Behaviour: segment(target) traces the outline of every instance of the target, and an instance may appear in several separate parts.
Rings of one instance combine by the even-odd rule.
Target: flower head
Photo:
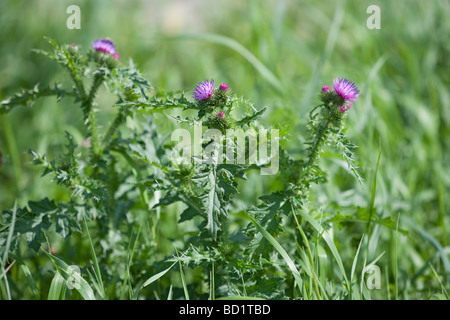
[[[356,100],[359,96],[359,90],[354,82],[342,77],[338,77],[340,78],[335,78],[333,81],[333,88],[337,95],[338,95],[343,99],[352,102]]]
[[[220,112],[216,115],[220,118],[224,118],[225,116],[226,115],[222,112]]]
[[[205,80],[204,82],[200,82],[197,86],[193,93],[194,98],[198,101],[210,99],[213,95],[214,87],[214,80],[209,81]]]
[[[229,89],[228,85],[225,83],[223,83],[219,86],[219,90],[224,91],[228,91]]]
[[[102,52],[106,53],[110,55],[117,60],[119,60],[119,56],[116,52],[116,48],[112,41],[108,39],[96,39],[92,44],[93,49],[98,52]]]
[[[330,92],[330,87],[328,86],[322,86],[322,91],[323,93]]]

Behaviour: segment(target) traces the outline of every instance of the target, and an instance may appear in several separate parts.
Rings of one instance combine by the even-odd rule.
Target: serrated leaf
[[[236,122],[236,126],[242,126],[254,121],[261,117],[264,112],[265,112],[267,108],[266,108],[261,109],[261,110],[253,112],[253,114],[246,116],[243,118],[237,121]]]
[[[226,216],[226,211],[224,212],[221,204],[220,199],[217,193],[217,187],[218,189],[216,178],[216,169],[213,165],[212,169],[208,175],[208,180],[210,184],[210,189],[206,194],[201,197],[202,204],[204,209],[207,216],[207,223],[206,227],[209,232],[213,238],[216,238],[218,230],[220,230],[220,222],[219,218],[222,214]]]
[[[190,220],[199,214],[198,211],[193,208],[194,207],[189,206],[181,213],[180,218],[178,221],[178,223],[179,223]]]
[[[32,106],[36,100],[42,97],[52,96],[56,96],[58,102],[60,100],[64,97],[69,96],[73,97],[77,95],[73,92],[69,92],[61,88],[61,84],[57,83],[52,87],[48,86],[40,89],[38,83],[33,89],[25,90],[21,90],[11,97],[0,102],[0,113],[5,113],[10,111],[14,107],[21,105],[28,106]]]
[[[286,282],[286,277],[276,277],[278,276],[270,277],[264,276],[261,278],[257,279],[256,283],[252,286],[246,287],[246,291],[248,295],[256,297],[262,297],[269,300],[278,299],[282,298],[284,295],[281,289],[280,289],[282,285]]]
[[[56,232],[65,237],[69,236],[74,231],[81,232],[81,228],[77,220],[77,207],[72,204],[67,204],[63,203],[57,204],[52,200],[45,198],[39,201],[30,201],[27,207],[17,209],[17,218],[14,227],[14,231],[12,237],[11,249],[15,249],[17,241],[21,236],[25,237],[29,247],[37,252],[45,239],[42,237],[50,228],[55,223]],[[6,225],[0,229],[0,245],[8,233],[10,225]],[[9,209],[1,213],[7,222],[13,214]]]
[[[49,200],[47,197],[39,201],[30,201],[29,200],[28,205],[33,213],[36,214],[44,213],[55,210],[57,207],[54,201],[55,200]]]
[[[136,93],[141,97],[146,100],[148,99],[147,92],[153,88],[149,81],[142,76],[141,71],[137,70],[132,60],[131,59],[129,67],[121,68],[115,70],[115,74],[120,83],[127,88],[133,89],[137,91]]]

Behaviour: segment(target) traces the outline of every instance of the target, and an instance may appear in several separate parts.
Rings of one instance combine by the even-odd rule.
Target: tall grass
[[[259,105],[269,106],[264,123],[290,125],[288,148],[296,150],[303,136],[308,108],[316,99],[314,92],[329,79],[342,75],[354,79],[362,89],[360,101],[354,104],[348,118],[348,135],[359,148],[356,152],[365,182],[362,186],[347,172],[345,163],[329,153],[321,157],[330,178],[328,183],[314,190],[310,200],[321,204],[320,211],[308,213],[296,212],[291,216],[308,222],[312,230],[303,230],[294,222],[286,227],[299,234],[296,251],[285,252],[282,238],[267,238],[281,256],[280,264],[287,266],[297,286],[293,295],[317,299],[421,299],[448,298],[450,274],[449,250],[450,126],[449,25],[450,4],[445,1],[375,1],[381,8],[381,30],[368,30],[366,9],[374,1],[256,1],[196,2],[164,1],[136,2],[78,1],[82,11],[82,30],[69,30],[65,27],[67,0],[37,2],[5,0],[0,3],[0,100],[15,92],[17,88],[50,83],[60,75],[55,66],[30,50],[44,46],[43,35],[88,47],[93,39],[108,36],[116,41],[122,60],[131,57],[155,87],[168,91],[182,89],[190,92],[199,79],[214,78],[232,84],[237,95],[244,95]],[[0,283],[1,297],[5,299],[92,298],[95,293],[102,298],[189,298],[195,294],[192,284],[205,279],[198,268],[188,268],[180,263],[162,265],[155,262],[188,248],[183,239],[192,231],[190,223],[177,224],[180,208],[174,205],[148,219],[144,208],[138,208],[128,217],[129,227],[104,236],[94,225],[85,227],[83,233],[66,240],[48,235],[57,255],[43,251],[34,257],[23,246],[18,249],[23,258],[10,261],[1,256]],[[51,198],[62,200],[71,196],[65,190],[40,177],[40,173],[30,165],[29,148],[49,155],[65,142],[63,132],[66,128],[76,139],[81,140],[82,115],[74,108],[63,110],[51,98],[41,100],[32,108],[21,108],[0,117],[0,150],[4,157],[0,171],[0,210],[23,205],[30,199]],[[328,230],[327,214],[352,215],[359,208],[368,208],[375,219],[391,218],[398,225],[389,227],[373,220],[333,222]],[[248,204],[271,188],[275,182],[252,174],[248,180],[256,187],[246,189],[238,198]],[[61,285],[69,264],[84,266],[81,291],[74,292]],[[368,289],[366,268],[374,263],[381,269],[381,289]],[[162,115],[154,115],[153,122],[167,129],[175,126]],[[214,285],[207,285],[200,296],[214,296]],[[99,110],[99,122],[111,114],[112,110]],[[232,217],[237,225],[246,218]]]

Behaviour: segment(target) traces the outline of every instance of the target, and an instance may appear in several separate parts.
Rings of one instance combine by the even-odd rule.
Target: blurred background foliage
[[[413,285],[418,290],[429,290],[425,283],[409,282],[412,277],[433,277],[431,270],[418,272],[431,261],[439,274],[450,278],[449,270],[440,263],[448,258],[450,196],[450,22],[450,2],[442,0],[423,1],[355,0],[342,1],[246,0],[213,1],[199,0],[137,1],[1,0],[0,8],[0,101],[22,88],[30,88],[39,83],[43,86],[59,81],[68,84],[68,80],[54,62],[32,52],[32,48],[49,49],[45,35],[61,43],[75,43],[86,49],[97,38],[110,37],[116,45],[122,61],[126,62],[131,58],[157,90],[191,92],[197,82],[206,78],[228,83],[235,93],[254,102],[257,107],[268,107],[264,120],[268,125],[289,125],[288,149],[299,150],[310,108],[318,103],[317,94],[322,85],[330,85],[334,77],[343,76],[355,81],[361,90],[361,96],[349,113],[347,121],[349,139],[359,147],[356,152],[366,183],[362,186],[344,169],[346,164],[329,153],[321,159],[328,169],[329,182],[316,190],[315,196],[326,212],[331,203],[341,206],[368,206],[378,156],[381,152],[376,188],[375,206],[380,217],[400,218],[400,222],[410,233],[399,238],[398,259],[390,257],[393,241],[383,228],[374,229],[374,256],[387,251],[382,263],[392,269],[397,262],[403,278],[403,289]],[[7,115],[0,115],[0,150],[4,157],[0,169],[0,210],[11,208],[17,199],[19,205],[48,196],[57,200],[68,197],[67,191],[54,185],[31,165],[30,148],[49,155],[64,143],[64,129],[81,138],[82,117],[78,108],[67,103],[59,104],[52,98],[40,99],[32,108],[16,108]],[[350,262],[364,228],[357,225],[336,236],[338,247]],[[244,189],[241,199],[250,202],[271,188],[259,175],[249,177],[253,187]],[[74,3],[81,8],[81,30],[68,30],[66,8]],[[366,25],[368,6],[374,4],[381,8],[381,30],[369,30]],[[99,117],[109,117],[114,102],[106,96],[99,101]],[[157,119],[161,125],[172,126],[171,120],[163,115]],[[402,297],[414,297],[405,290]],[[439,289],[439,284],[435,279],[430,281]]]

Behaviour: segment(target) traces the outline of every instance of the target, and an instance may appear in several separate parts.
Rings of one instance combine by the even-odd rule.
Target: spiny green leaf
[[[39,201],[30,201],[27,207],[17,209],[17,218],[14,227],[14,231],[12,237],[11,249],[15,249],[19,237],[24,236],[28,243],[29,247],[35,251],[39,250],[41,244],[44,240],[41,234],[45,234],[53,224],[55,224],[56,232],[65,238],[73,232],[81,232],[81,228],[77,220],[77,216],[78,212],[73,204],[67,204],[63,203],[57,204],[52,200],[45,198]],[[11,225],[5,225],[0,231],[0,245],[3,241]],[[1,213],[7,222],[12,216],[12,211],[7,210]]]
[[[221,201],[220,195],[218,194],[217,175],[217,170],[215,166],[212,166],[207,178],[210,184],[208,192],[201,197],[203,208],[207,216],[207,223],[206,227],[209,232],[213,238],[216,238],[218,230],[220,229],[220,221],[219,219],[222,215],[226,217],[227,213],[226,208],[223,208]]]
[[[57,83],[52,87],[48,86],[40,89],[38,84],[32,89],[26,90],[22,90],[18,92],[13,96],[0,102],[0,113],[5,113],[10,111],[14,107],[19,105],[32,106],[36,100],[42,97],[51,96],[56,96],[58,102],[59,101],[66,96],[76,97],[76,94],[73,92],[69,92],[61,88],[61,84]]]
[[[253,114],[246,116],[243,118],[235,122],[237,126],[242,126],[254,121],[262,116],[262,115],[266,110],[268,108],[264,108],[262,109],[253,113]]]

